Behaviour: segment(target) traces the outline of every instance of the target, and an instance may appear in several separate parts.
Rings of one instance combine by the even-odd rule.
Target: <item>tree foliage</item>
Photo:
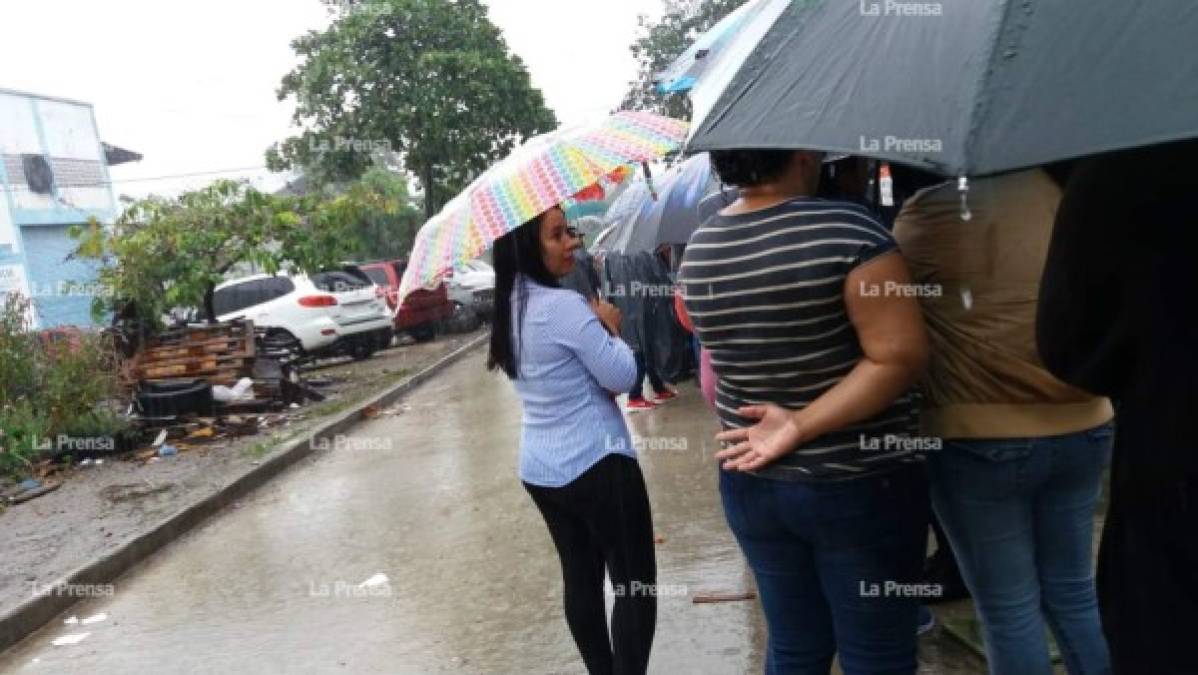
[[[78,438],[115,438],[129,426],[112,403],[118,398],[119,387],[112,341],[100,333],[67,331],[55,338],[49,334],[34,332],[29,321],[30,300],[17,293],[0,294],[0,473],[19,480],[28,476],[36,461],[54,447],[46,445],[62,435]]]
[[[541,92],[533,87],[523,62],[509,51],[498,28],[490,21],[480,0],[323,0],[335,16],[332,25],[323,32],[313,31],[291,43],[301,62],[284,77],[278,92],[279,100],[296,99],[295,123],[306,131],[269,148],[266,161],[272,169],[303,168],[308,176],[318,181],[355,179],[382,158],[395,157],[419,180],[425,198],[425,216],[431,216],[477,175],[527,137],[556,128],[557,118],[546,106]]]
[[[386,211],[393,206],[381,195],[361,187],[329,199],[317,195],[295,198],[266,195],[240,182],[220,181],[206,188],[171,198],[155,196],[131,203],[112,227],[94,222],[74,228],[72,233],[79,242],[75,256],[100,262],[99,281],[106,292],[95,297],[92,310],[98,320],[109,312],[156,327],[165,313],[175,307],[200,307],[209,321],[216,321],[211,301],[214,288],[231,271],[248,263],[270,274],[282,270],[308,272],[331,266],[346,258],[360,245],[354,230],[365,213]]]
[[[374,260],[399,258],[408,256],[414,243],[416,233],[424,220],[422,211],[413,203],[406,177],[376,166],[368,171],[349,189],[358,210],[357,220],[353,227],[358,245],[353,257],[357,260]]]
[[[665,14],[655,22],[641,16],[642,34],[629,47],[638,63],[638,75],[626,95],[621,107],[625,109],[648,110],[679,119],[691,119],[691,103],[685,95],[676,94],[662,95],[656,89],[654,78],[684,52],[702,34],[747,0],[665,0]]]

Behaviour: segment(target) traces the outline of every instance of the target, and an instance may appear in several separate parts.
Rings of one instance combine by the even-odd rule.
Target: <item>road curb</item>
[[[193,529],[231,503],[243,497],[312,453],[315,439],[328,439],[349,429],[364,420],[363,410],[372,406],[387,407],[489,340],[489,332],[476,337],[409,378],[378,395],[361,402],[303,437],[275,450],[218,490],[179,510],[150,529],[127,540],[116,549],[82,566],[49,585],[54,588],[110,585],[124,573],[182,535]],[[7,650],[44,626],[87,595],[61,594],[44,594],[31,598],[0,616],[0,652]]]

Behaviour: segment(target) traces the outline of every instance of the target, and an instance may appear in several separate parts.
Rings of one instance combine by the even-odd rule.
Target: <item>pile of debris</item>
[[[255,331],[252,321],[238,320],[225,323],[188,326],[164,332],[152,339],[128,361],[122,371],[125,384],[130,389],[139,421],[152,423],[190,415],[213,417],[228,414],[267,412],[311,400],[323,400],[323,395],[303,383],[291,359],[260,349],[266,334]]]

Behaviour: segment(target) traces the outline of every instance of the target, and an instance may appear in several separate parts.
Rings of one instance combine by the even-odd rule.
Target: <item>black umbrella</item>
[[[696,123],[688,152],[735,148],[804,148],[861,155],[901,162],[953,176],[987,175],[1101,152],[1198,136],[1198,4],[1190,0],[1091,0],[1081,3],[1058,0],[947,0],[943,2],[879,0],[792,0],[761,30],[746,30],[741,45],[729,45],[709,69],[716,73],[696,87]]]

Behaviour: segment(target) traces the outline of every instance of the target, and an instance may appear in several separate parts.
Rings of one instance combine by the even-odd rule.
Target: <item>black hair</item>
[[[712,166],[723,183],[740,188],[757,186],[775,181],[787,171],[794,157],[794,150],[761,149],[737,149],[733,150],[715,150],[710,153]]]
[[[527,303],[527,282],[531,281],[547,287],[560,287],[559,282],[545,265],[540,245],[540,227],[545,216],[543,213],[496,240],[493,250],[493,264],[496,275],[489,354],[486,366],[488,370],[500,369],[511,379],[515,379],[518,373],[522,326]],[[513,291],[518,297],[519,316],[513,327],[512,307]]]

